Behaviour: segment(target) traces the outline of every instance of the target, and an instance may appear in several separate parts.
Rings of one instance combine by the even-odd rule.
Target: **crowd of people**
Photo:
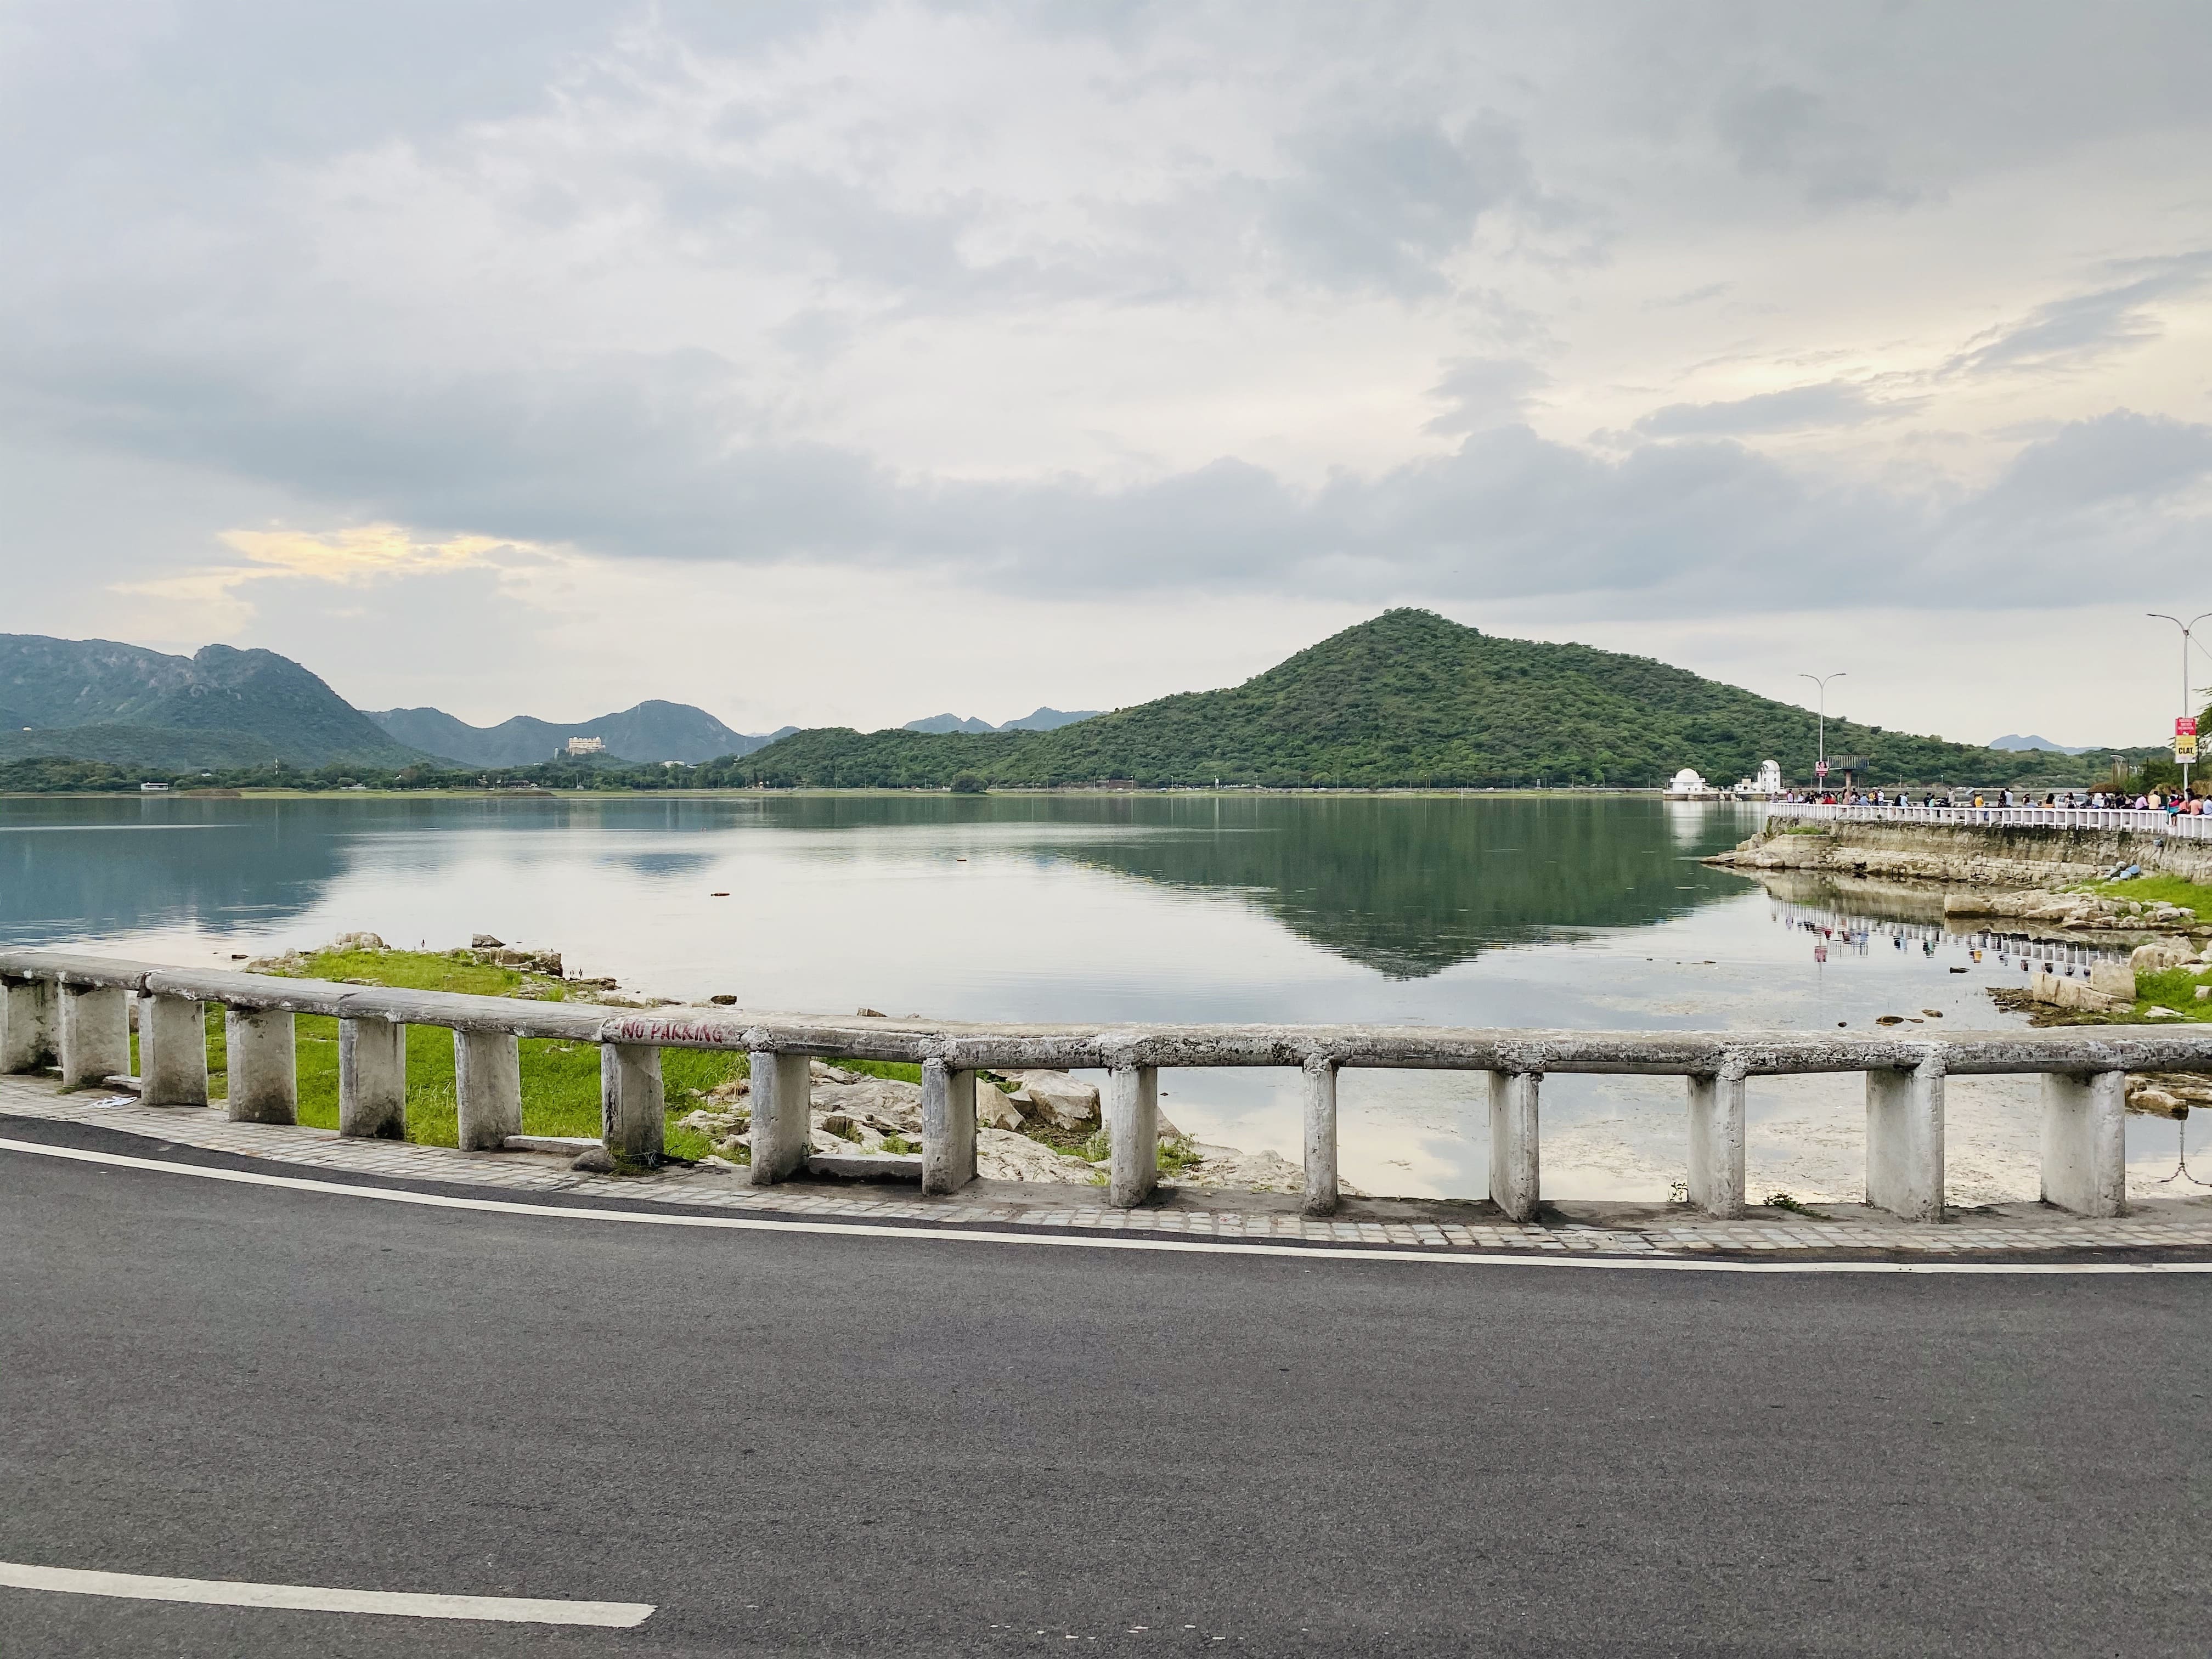
[[[1970,798],[1961,799],[1957,793],[1941,794],[1928,791],[1917,800],[1907,791],[1887,792],[1879,787],[1870,791],[1788,792],[1778,799],[1787,803],[1857,805],[2050,809],[2073,808],[2161,811],[2171,816],[2203,816],[2212,808],[2199,784],[2185,795],[2178,789],[2152,789],[2130,794],[2123,791],[2061,791],[2045,793],[2039,801],[2033,794],[2008,788],[1972,791]]]

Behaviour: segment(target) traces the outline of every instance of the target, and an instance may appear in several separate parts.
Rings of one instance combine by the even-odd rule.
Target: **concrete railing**
[[[2042,1197],[2083,1215],[2113,1216],[2124,1206],[2124,1080],[2129,1070],[2212,1071],[2212,1027],[2160,1025],[1902,1036],[1774,1032],[1618,1032],[1370,1026],[975,1024],[692,1009],[641,1012],[158,966],[47,951],[0,951],[0,1072],[58,1068],[65,1085],[97,1086],[130,1073],[130,997],[139,1001],[139,1097],[153,1105],[205,1106],[209,1099],[204,1023],[208,1004],[226,1008],[230,1118],[284,1124],[297,1117],[295,1014],[330,1015],[339,1022],[339,1133],[403,1138],[406,1025],[442,1026],[454,1033],[459,1146],[499,1150],[522,1129],[519,1038],[543,1036],[602,1046],[602,1138],[611,1154],[632,1167],[660,1161],[665,1111],[659,1052],[666,1047],[747,1052],[751,1060],[751,1183],[770,1185],[802,1172],[810,1144],[809,1060],[842,1057],[919,1064],[923,1076],[923,1190],[954,1192],[975,1178],[977,1073],[1036,1068],[1104,1068],[1110,1203],[1134,1207],[1154,1191],[1162,1067],[1293,1067],[1302,1073],[1306,1208],[1325,1214],[1338,1202],[1337,1073],[1344,1067],[1476,1071],[1488,1075],[1490,1195],[1510,1218],[1529,1219],[1540,1206],[1540,1098],[1545,1077],[1565,1073],[1675,1076],[1686,1079],[1691,1202],[1718,1218],[1745,1211],[1745,1091],[1752,1078],[1856,1072],[1865,1075],[1867,1201],[1909,1220],[1940,1219],[1944,1190],[1944,1091],[1951,1075],[2042,1074]]]
[[[1774,802],[1764,804],[1766,817],[1792,820],[1999,826],[2102,831],[2127,831],[2212,842],[2212,817],[2167,813],[2161,811],[2080,807],[1945,807]]]

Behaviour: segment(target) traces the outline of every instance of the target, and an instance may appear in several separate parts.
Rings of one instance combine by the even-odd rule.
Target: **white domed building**
[[[1711,800],[1718,798],[1718,793],[1694,769],[1686,767],[1677,772],[1663,791],[1663,798],[1669,800]]]

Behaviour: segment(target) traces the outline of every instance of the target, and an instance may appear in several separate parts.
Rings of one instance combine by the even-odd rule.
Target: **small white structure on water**
[[[1756,800],[1771,800],[1784,793],[1784,784],[1778,763],[1771,759],[1762,763],[1754,778],[1740,780],[1732,793],[1739,799]]]
[[[1686,767],[1678,771],[1662,793],[1667,800],[1711,800],[1718,799],[1719,793],[1693,769]]]

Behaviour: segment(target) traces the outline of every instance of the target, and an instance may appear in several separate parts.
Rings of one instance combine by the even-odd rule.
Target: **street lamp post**
[[[1824,785],[1826,769],[1825,761],[1825,691],[1827,680],[1845,676],[1848,671],[1837,671],[1825,677],[1800,672],[1799,676],[1814,681],[1820,690],[1818,750],[1816,769],[1816,789]]]
[[[2193,628],[2199,623],[2212,616],[2212,611],[2208,611],[2184,623],[2178,617],[2160,613],[2146,613],[2150,618],[2173,621],[2181,632],[2181,714],[2185,717],[2193,712],[2190,706],[2189,667],[2189,654]],[[2188,795],[2190,762],[2181,762],[2183,795]]]

